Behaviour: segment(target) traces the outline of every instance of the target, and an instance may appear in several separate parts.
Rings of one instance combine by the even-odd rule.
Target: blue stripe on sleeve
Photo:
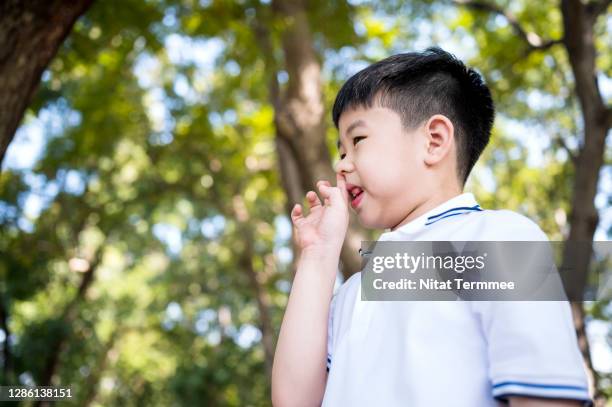
[[[588,388],[580,386],[558,385],[541,384],[521,382],[517,382],[507,381],[508,382],[503,382],[493,385],[494,390],[495,389],[503,386],[512,385],[536,388],[554,389],[567,390],[575,390],[588,392]]]
[[[511,381],[497,383],[493,385],[493,395],[495,399],[504,401],[513,396],[562,399],[571,400],[575,400],[583,402],[583,406],[593,406],[592,401],[588,393],[588,389],[583,386],[566,385],[556,384],[547,384]]]

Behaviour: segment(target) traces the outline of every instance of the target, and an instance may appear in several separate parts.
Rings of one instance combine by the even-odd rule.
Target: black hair
[[[453,122],[458,149],[457,156],[459,178],[465,183],[473,167],[489,141],[495,113],[491,93],[480,74],[473,69],[466,67],[464,63],[451,54],[438,47],[431,47],[422,52],[413,52],[394,55],[373,64],[360,71],[347,80],[338,93],[332,111],[334,125],[338,128],[339,118],[345,110],[358,107],[371,108],[374,104],[394,110],[399,114],[405,129],[413,129],[435,114],[441,114],[447,117]]]

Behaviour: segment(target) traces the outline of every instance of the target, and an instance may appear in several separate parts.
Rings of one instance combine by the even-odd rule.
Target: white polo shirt
[[[496,406],[510,395],[575,399],[590,402],[586,375],[576,338],[569,303],[559,301],[445,301],[361,301],[361,273],[356,273],[344,283],[333,298],[330,311],[328,335],[328,376],[323,406],[435,407],[439,406],[468,407]],[[378,241],[546,241],[547,237],[536,224],[525,217],[507,210],[482,210],[471,193],[463,193],[394,231],[383,233]]]

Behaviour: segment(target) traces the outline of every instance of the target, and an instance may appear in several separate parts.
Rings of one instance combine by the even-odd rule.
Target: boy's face
[[[360,221],[364,226],[372,228],[394,228],[410,214],[426,194],[427,188],[427,179],[426,166],[423,159],[426,148],[426,138],[422,136],[423,130],[419,127],[409,133],[403,128],[400,116],[393,110],[375,105],[371,108],[357,108],[344,111],[339,120],[339,143],[340,159],[335,170],[345,177],[349,191],[350,206],[356,211]]]

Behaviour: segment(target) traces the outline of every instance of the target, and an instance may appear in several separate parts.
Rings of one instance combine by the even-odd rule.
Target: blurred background
[[[482,72],[492,91],[498,112],[492,141],[466,186],[486,209],[509,208],[532,218],[554,241],[609,240],[612,235],[612,141],[607,137],[612,120],[612,10],[609,0],[542,0],[352,1],[304,0],[60,0],[38,1],[4,0],[0,10],[0,384],[72,386],[76,406],[147,405],[270,406],[270,374],[274,345],[292,281],[294,252],[288,211],[320,179],[333,180],[337,134],[329,114],[336,92],[346,79],[367,65],[392,54],[439,45]],[[611,311],[609,299],[572,304],[581,347],[600,406],[612,392]],[[337,285],[358,270],[360,240],[379,236],[352,221],[342,257]],[[589,254],[577,260],[577,279],[586,279]]]

